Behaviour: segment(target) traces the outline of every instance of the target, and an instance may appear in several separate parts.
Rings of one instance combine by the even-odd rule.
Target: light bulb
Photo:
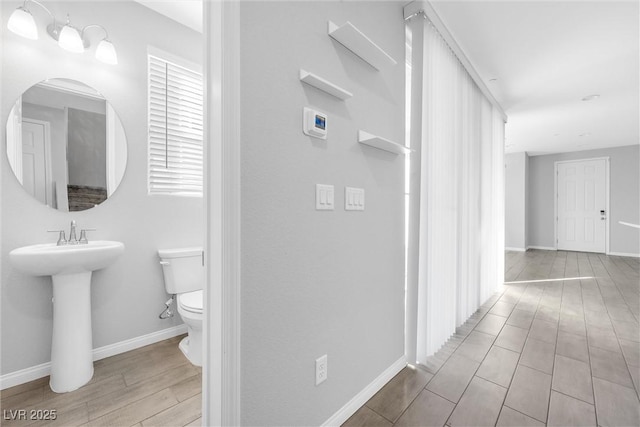
[[[62,48],[68,51],[76,53],[80,53],[84,52],[84,46],[78,30],[72,27],[68,24],[64,25],[60,32],[58,40],[58,45]]]
[[[114,65],[118,64],[117,54],[114,46],[108,39],[103,39],[98,45],[96,50],[95,57],[100,61],[107,64]]]
[[[34,18],[28,10],[22,7],[20,7],[14,11],[10,17],[7,25],[8,29],[14,33],[28,39],[34,40],[38,39],[38,33]]]

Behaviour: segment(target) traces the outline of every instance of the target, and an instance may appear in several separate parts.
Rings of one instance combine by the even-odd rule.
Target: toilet
[[[204,269],[202,261],[202,247],[197,247],[169,249],[158,250],[161,265],[163,270],[165,286],[167,293],[176,295],[177,310],[187,327],[189,335],[180,341],[179,348],[193,365],[202,366],[202,334],[203,312],[203,299]]]

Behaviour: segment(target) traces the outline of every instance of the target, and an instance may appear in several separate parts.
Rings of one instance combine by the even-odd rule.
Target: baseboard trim
[[[539,246],[529,246],[528,245],[527,250],[530,249],[544,250],[557,251],[557,249],[553,247]]]
[[[46,363],[27,368],[0,376],[0,390],[2,390],[50,375],[51,363]]]
[[[389,381],[407,365],[406,359],[405,355],[395,362],[354,397],[331,417],[321,425],[324,426],[340,426],[346,421]]]
[[[526,251],[526,248],[510,247],[505,247],[506,252],[507,251],[511,251],[524,252]]]
[[[93,361],[98,360],[138,348],[180,335],[187,332],[187,326],[183,324],[138,337],[94,349],[93,352]],[[42,364],[27,368],[0,376],[0,390],[22,384],[50,375],[51,366],[51,362],[47,362]]]
[[[613,256],[630,257],[636,258],[640,258],[640,254],[629,253],[613,252],[609,252],[607,255]]]
[[[186,333],[187,331],[187,327],[185,323],[180,325],[158,331],[145,335],[116,343],[101,347],[93,350],[93,359],[94,361],[129,351]]]

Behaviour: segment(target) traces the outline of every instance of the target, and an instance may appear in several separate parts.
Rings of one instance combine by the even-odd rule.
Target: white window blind
[[[169,195],[202,196],[203,192],[203,79],[201,74],[149,54],[149,179],[148,187],[150,195]]]
[[[411,162],[412,196],[416,200],[410,213],[408,289],[412,288],[415,301],[416,359],[419,363],[428,364],[430,359],[477,309],[490,298],[504,281],[504,124],[501,112],[480,89],[439,31],[431,22],[418,15],[410,19],[408,25],[411,32],[412,74],[412,88],[419,88],[411,92],[411,147],[419,158]]]

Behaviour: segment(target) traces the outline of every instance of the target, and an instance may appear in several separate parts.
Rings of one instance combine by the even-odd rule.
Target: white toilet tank
[[[179,294],[203,289],[204,279],[204,271],[202,249],[201,247],[192,247],[188,248],[164,249],[158,251],[163,271],[166,291],[170,294]]]

